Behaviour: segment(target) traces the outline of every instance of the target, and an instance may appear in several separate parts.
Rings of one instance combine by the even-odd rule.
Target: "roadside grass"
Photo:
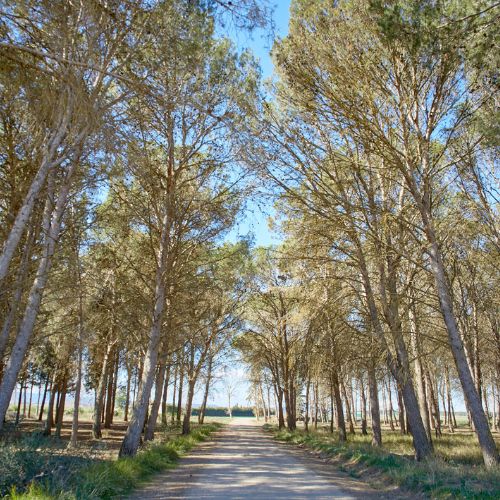
[[[12,472],[24,470],[24,477],[29,476],[29,470],[34,469],[38,471],[24,491],[18,491],[20,485],[14,485],[5,497],[14,500],[38,500],[53,499],[62,500],[85,499],[110,499],[126,495],[146,481],[155,473],[175,467],[179,458],[197,444],[219,429],[222,425],[216,422],[192,428],[192,432],[186,436],[182,436],[178,427],[166,427],[157,432],[157,438],[151,443],[146,444],[135,457],[112,460],[102,460],[96,463],[91,457],[87,457],[84,462],[75,463],[70,456],[66,456],[66,461],[56,465],[50,458],[50,444],[43,454],[46,459],[36,460],[42,448],[34,448],[38,443],[20,443],[15,450],[12,444],[2,446],[0,458],[9,458]],[[5,480],[2,476],[0,486],[6,487]],[[30,463],[30,456],[35,458]],[[7,452],[4,448],[10,448]]]
[[[323,457],[332,458],[340,468],[355,477],[360,477],[380,483],[380,476],[405,489],[424,493],[431,498],[438,499],[456,498],[461,499],[500,499],[500,467],[489,471],[481,463],[481,454],[473,436],[469,434],[461,434],[445,435],[439,439],[434,440],[435,457],[422,462],[413,461],[412,455],[411,436],[405,436],[395,432],[383,433],[384,444],[382,449],[373,448],[370,444],[370,436],[355,435],[350,437],[348,443],[339,443],[336,435],[321,431],[306,432],[302,430],[291,432],[287,430],[279,430],[273,426],[267,426],[277,440],[309,448],[321,453]]]

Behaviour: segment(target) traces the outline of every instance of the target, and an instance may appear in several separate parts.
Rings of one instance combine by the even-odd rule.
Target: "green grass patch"
[[[371,475],[382,475],[393,483],[406,489],[424,493],[431,498],[440,499],[456,498],[461,499],[500,499],[500,467],[489,471],[481,463],[481,458],[472,442],[473,437],[468,435],[448,435],[435,441],[436,455],[427,461],[417,462],[411,458],[411,436],[402,436],[396,433],[384,435],[384,447],[380,450],[369,445],[369,436],[349,436],[349,442],[339,443],[336,435],[320,431],[307,433],[301,430],[292,432],[267,426],[268,430],[273,432],[277,440],[295,445],[304,446],[317,451],[327,456],[337,459],[342,470],[355,477],[366,477],[369,481]]]
[[[35,478],[23,492],[18,493],[15,485],[6,497],[13,500],[22,499],[55,499],[62,500],[85,499],[110,499],[126,495],[146,481],[156,473],[175,467],[179,458],[198,443],[205,440],[212,433],[220,428],[221,424],[211,423],[194,428],[190,434],[186,436],[179,435],[177,430],[167,429],[157,434],[158,438],[141,449],[136,456],[103,461],[99,463],[86,462],[84,466],[67,469],[64,477],[51,474],[39,480]]]

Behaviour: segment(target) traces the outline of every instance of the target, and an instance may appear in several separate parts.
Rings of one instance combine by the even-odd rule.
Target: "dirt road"
[[[336,470],[333,466],[326,464],[321,460],[305,454],[303,450],[277,443],[262,431],[253,419],[237,418],[224,428],[213,442],[204,443],[188,456],[182,459],[178,469],[157,475],[152,481],[129,497],[131,500],[154,499],[272,499],[317,499],[398,498],[396,492],[389,493],[372,490],[364,483]]]

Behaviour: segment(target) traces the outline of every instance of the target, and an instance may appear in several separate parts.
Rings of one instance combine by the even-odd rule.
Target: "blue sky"
[[[270,47],[264,33],[264,37],[260,36],[263,33],[257,33],[253,36],[253,40],[247,40],[246,44],[260,60],[264,79],[265,78],[271,76],[273,71],[273,66],[269,53]],[[275,33],[276,37],[282,37],[287,35],[289,18],[290,0],[279,0],[275,7],[274,15],[273,16],[275,24]],[[239,42],[235,40],[237,44]]]
[[[267,246],[271,244],[279,242],[279,237],[271,232],[268,227],[268,219],[273,213],[272,203],[267,199],[257,197],[253,200],[248,201],[246,209],[241,220],[231,234],[230,239],[236,239],[240,236],[245,236],[250,233],[253,235],[256,246]],[[270,78],[273,74],[273,64],[269,53],[272,46],[272,40],[266,32],[258,31],[251,35],[239,33],[233,33],[231,37],[239,50],[250,49],[259,60],[262,71],[262,80]],[[275,26],[275,38],[283,37],[287,34],[289,18],[290,0],[280,0],[276,3],[273,17]]]
[[[256,246],[266,246],[279,242],[279,237],[273,234],[268,225],[268,218],[274,213],[270,200],[257,197],[247,202],[246,208],[239,223],[229,236],[231,240],[242,236],[253,235]],[[245,374],[245,367],[239,363],[233,362],[232,368],[224,374],[219,375],[220,379],[214,385],[209,398],[209,404],[224,406],[227,402],[227,391],[224,384],[224,378],[228,377],[237,382],[235,393],[232,398],[235,404],[242,406],[247,406],[247,395],[249,387]],[[250,49],[260,61],[263,81],[273,75],[273,66],[270,54],[272,41],[266,33],[261,31],[254,33],[250,38],[247,34],[234,33],[232,38],[239,50]],[[279,0],[274,9],[275,37],[284,37],[287,33],[288,29],[290,0]],[[201,402],[202,394],[198,393],[195,397],[194,404]]]

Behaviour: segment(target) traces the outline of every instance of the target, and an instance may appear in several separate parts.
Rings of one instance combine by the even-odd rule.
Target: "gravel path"
[[[220,432],[214,441],[203,443],[189,455],[182,459],[178,468],[158,475],[149,483],[129,497],[130,500],[155,499],[272,499],[317,499],[398,498],[396,491],[377,491],[370,488],[364,483],[336,470],[331,466],[299,449],[277,443],[262,431],[253,419],[236,418]]]

